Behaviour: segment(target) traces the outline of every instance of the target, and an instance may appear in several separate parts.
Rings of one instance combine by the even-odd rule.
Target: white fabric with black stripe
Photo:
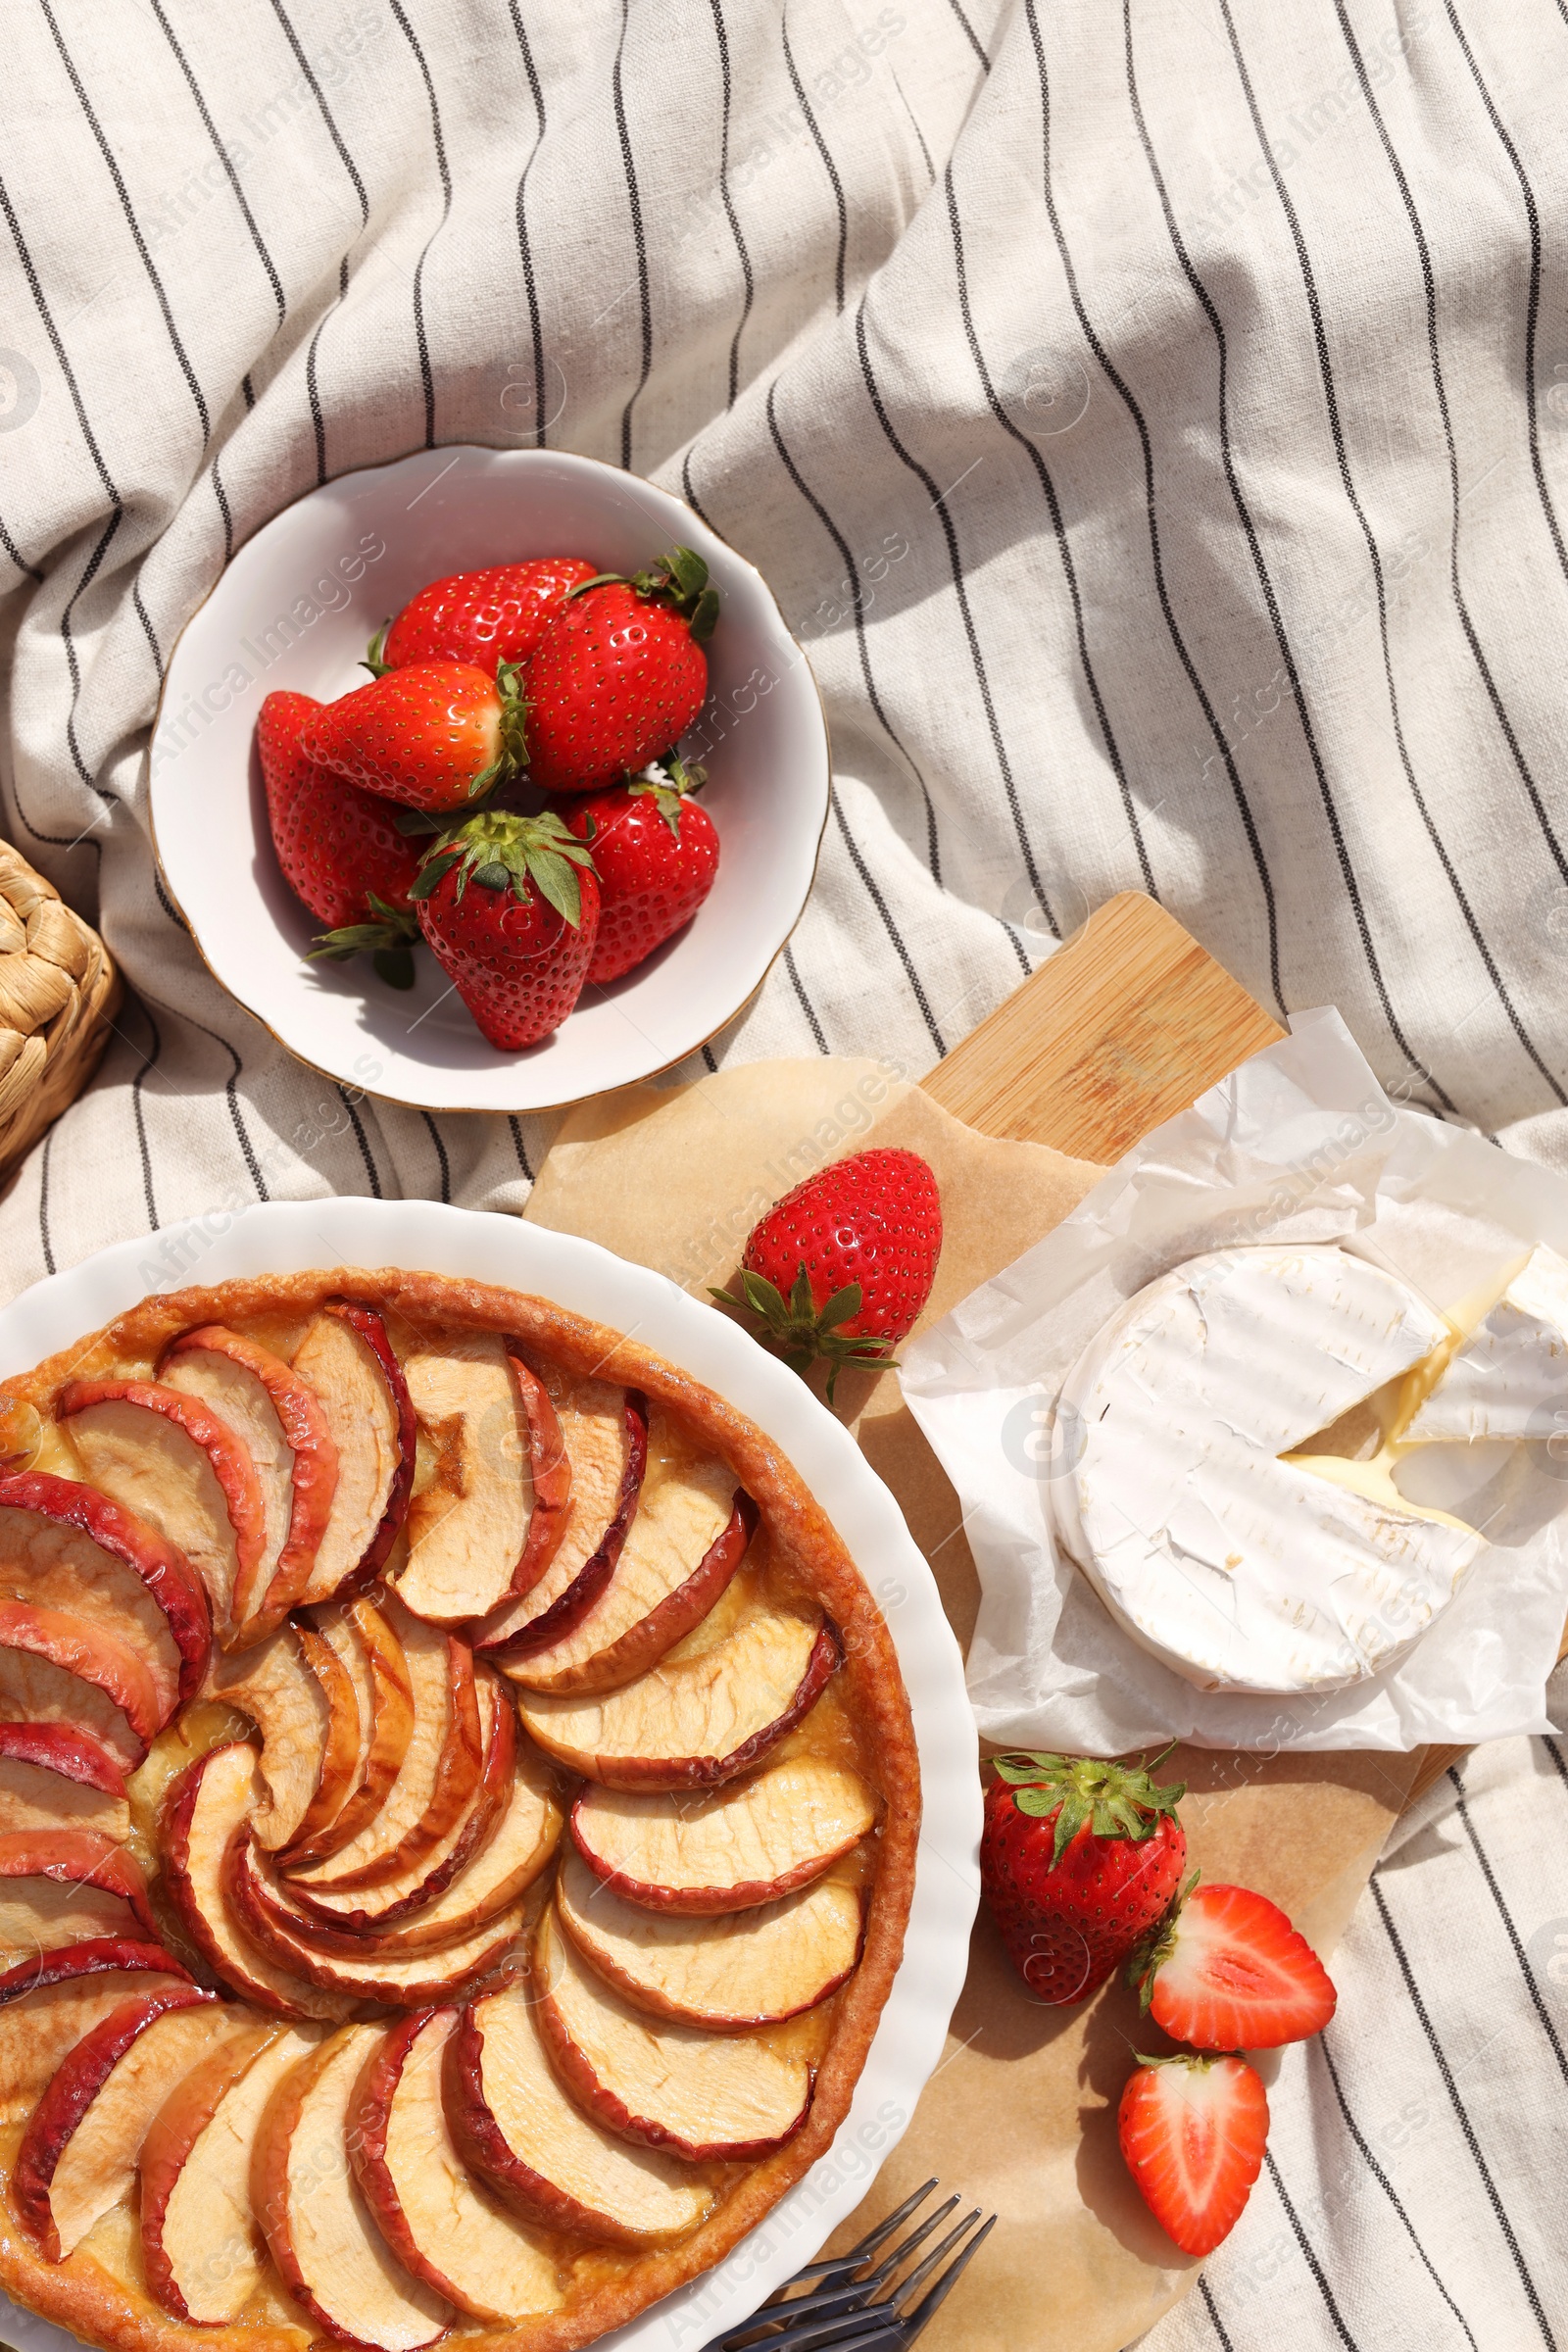
[[[549,1135],[540,1122],[436,1116],[348,1100],[287,1059],[210,981],[159,886],[146,840],[146,737],[170,646],[234,548],[286,502],[329,475],[441,442],[568,445],[660,478],[763,567],[812,655],[834,730],[836,796],[815,893],[788,956],[710,1059],[876,1047],[915,1074],[964,1035],[1094,905],[1128,885],[1152,890],[1273,1008],[1337,1003],[1388,1087],[1568,1165],[1568,1068],[1558,973],[1568,929],[1562,652],[1568,620],[1568,153],[1560,134],[1568,0],[151,0],[128,10],[39,0],[7,18],[8,134],[0,167],[0,610],[14,662],[1,732],[5,829],[103,929],[136,990],[103,1072],[0,1203],[8,1290],[126,1235],[257,1199],[371,1192],[517,1207]],[[1351,1997],[1328,2046],[1406,2220],[1480,2342],[1503,2346],[1528,2268],[1546,2336],[1568,2337],[1568,2256],[1550,2230],[1555,2169],[1516,2135],[1548,2131],[1560,2090],[1538,2007],[1511,2013],[1461,2096],[1514,2241],[1469,2221],[1472,2180],[1426,2128],[1403,2147],[1374,2136],[1411,2098],[1394,2051],[1417,2011],[1372,1897],[1352,1938]],[[1314,2052],[1285,2069],[1270,2192],[1298,2214],[1267,2292],[1227,2310],[1227,2341],[1261,2346],[1287,2303],[1302,2345],[1348,2341],[1346,2312],[1369,2310],[1405,2225],[1385,2191],[1311,2205],[1311,2154],[1346,2128],[1327,2064]],[[1379,1880],[1439,2045],[1459,2052],[1497,1905],[1462,1833],[1437,1906],[1405,1919],[1402,1869]],[[1568,1793],[1521,1749],[1472,1767],[1544,1840]],[[1546,1870],[1516,1892],[1526,1954],[1535,1903],[1568,1904]],[[1389,2028],[1355,2072],[1357,2015]]]
[[[1341,2006],[1326,2034],[1287,2052],[1269,2095],[1273,2120],[1264,2169],[1236,2230],[1204,2268],[1195,2293],[1139,2342],[1139,2352],[1252,2352],[1283,2345],[1342,2352],[1535,2352],[1568,2343],[1568,2276],[1560,2187],[1568,2152],[1568,1750],[1554,1739],[1500,1741],[1475,1751],[1435,1785],[1393,1834],[1333,1966]],[[1568,1673],[1558,1672],[1559,1713],[1568,1697]]]

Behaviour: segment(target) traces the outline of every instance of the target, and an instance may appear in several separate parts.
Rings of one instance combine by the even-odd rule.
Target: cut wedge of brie
[[[1400,1278],[1335,1246],[1235,1248],[1194,1258],[1134,1296],[1101,1332],[1066,1377],[1056,1411],[1071,1466],[1049,1489],[1055,1534],[1117,1619],[1141,1644],[1200,1689],[1284,1693],[1332,1690],[1362,1681],[1395,1661],[1448,1603],[1483,1547],[1483,1538],[1455,1519],[1406,1501],[1394,1486],[1386,1459],[1285,1458],[1384,1389],[1453,1348],[1454,1328]]]
[[[1444,1372],[1402,1433],[1406,1443],[1472,1442],[1486,1439],[1561,1441],[1568,1436],[1568,1266],[1551,1249],[1541,1245],[1453,1351]]]

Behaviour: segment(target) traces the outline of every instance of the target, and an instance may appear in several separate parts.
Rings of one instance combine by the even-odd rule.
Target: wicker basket
[[[18,1161],[87,1084],[103,1053],[122,991],[118,972],[96,932],[60,900],[59,894],[12,847],[0,842],[0,1184],[13,1172]]]

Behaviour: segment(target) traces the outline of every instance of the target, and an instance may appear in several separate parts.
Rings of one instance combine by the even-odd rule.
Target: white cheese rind
[[[1385,1668],[1423,1632],[1452,1595],[1483,1545],[1473,1532],[1351,1489],[1280,1458],[1432,1353],[1450,1334],[1443,1318],[1396,1277],[1334,1246],[1225,1250],[1190,1261],[1137,1294],[1102,1330],[1068,1375],[1056,1412],[1071,1466],[1050,1489],[1054,1531],[1111,1611],[1140,1643],[1199,1688],[1285,1693],[1345,1688]]]
[[[1457,1349],[1444,1374],[1403,1434],[1406,1443],[1472,1442],[1487,1439],[1548,1441],[1568,1434],[1568,1263],[1542,1245]]]

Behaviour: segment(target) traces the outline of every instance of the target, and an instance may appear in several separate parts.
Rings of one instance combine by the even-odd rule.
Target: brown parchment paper
[[[1114,2114],[1135,2051],[1167,2047],[1124,1987],[1112,1984],[1084,2008],[1053,2009],[1033,2000],[1015,1975],[982,1907],[945,2054],[902,2141],[837,2243],[850,2244],[930,2176],[1000,2218],[986,2245],[922,2339],[929,2352],[1122,2352],[1190,2287],[1199,2266],[1177,2253],[1148,2215],[1118,2156]],[[1017,1257],[1072,1208],[1102,1171],[1043,1147],[983,1137],[949,1115],[888,1065],[866,1057],[750,1063],[682,1089],[630,1088],[566,1114],[523,1214],[536,1223],[591,1239],[664,1273],[699,1297],[732,1283],[749,1229],[763,1209],[814,1167],[874,1143],[917,1150],[937,1174],[944,1211],[944,1250],[922,1326]],[[1325,1957],[1344,1929],[1420,1765],[1420,1756],[1345,1753],[1267,1758],[1182,1748],[1171,1756],[1160,1778],[1186,1779],[1189,1857],[1211,1880],[1247,1883],[1278,1900]],[[837,1407],[900,1503],[960,1642],[967,1648],[980,1595],[956,1495],[887,1372],[841,1375]]]

